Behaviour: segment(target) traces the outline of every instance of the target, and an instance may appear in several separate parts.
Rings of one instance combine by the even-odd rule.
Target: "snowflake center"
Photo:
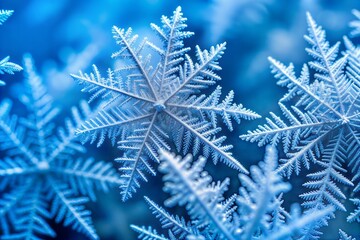
[[[157,112],[161,112],[165,110],[166,108],[165,103],[164,105],[164,101],[157,101],[157,102],[153,104],[153,106]]]
[[[343,116],[342,119],[342,124],[346,124],[350,122],[350,120],[347,116]]]
[[[50,167],[49,163],[46,161],[39,161],[41,162],[37,163],[37,168],[41,171],[45,171],[49,169]]]

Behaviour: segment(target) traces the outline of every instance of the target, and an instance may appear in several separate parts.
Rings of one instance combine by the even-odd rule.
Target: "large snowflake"
[[[24,62],[26,78],[24,87],[28,92],[20,97],[30,113],[26,118],[19,118],[15,115],[10,115],[12,101],[4,100],[0,106],[0,148],[4,157],[0,162],[0,221],[1,239],[40,239],[46,236],[55,237],[55,233],[46,220],[52,218],[66,226],[70,225],[74,229],[85,234],[94,240],[98,238],[92,223],[90,210],[86,210],[84,204],[90,200],[95,200],[95,188],[106,192],[110,186],[120,184],[119,176],[109,163],[101,162],[95,162],[91,159],[74,158],[76,153],[85,151],[82,145],[76,141],[75,129],[83,122],[82,115],[89,116],[91,112],[86,103],[82,103],[81,110],[73,108],[73,120],[66,120],[66,129],[58,128],[58,135],[54,134],[55,127],[53,121],[59,110],[53,107],[53,100],[48,94],[40,78],[34,71],[31,58],[26,57]]]
[[[245,173],[247,171],[230,153],[231,145],[224,145],[225,136],[216,136],[221,129],[218,125],[217,119],[220,115],[227,127],[232,130],[232,119],[239,123],[241,118],[246,119],[253,119],[260,116],[240,105],[233,103],[234,94],[232,90],[220,103],[221,87],[217,87],[209,96],[198,94],[204,89],[222,79],[215,72],[221,69],[218,62],[225,50],[225,43],[212,47],[208,50],[202,50],[196,45],[196,52],[197,62],[194,62],[188,54],[190,48],[184,46],[183,40],[192,36],[193,32],[185,31],[187,19],[182,16],[181,7],[178,7],[171,18],[162,16],[162,27],[151,24],[152,29],[157,33],[163,45],[159,47],[145,38],[140,44],[136,44],[138,36],[132,34],[132,29],[125,30],[113,27],[114,38],[121,49],[111,56],[118,59],[120,63],[113,71],[109,69],[107,78],[102,77],[95,66],[92,74],[72,75],[76,80],[85,85],[83,91],[93,94],[90,100],[100,96],[106,99],[104,109],[94,118],[82,125],[78,132],[82,137],[84,141],[98,142],[100,146],[107,135],[113,142],[118,141],[118,148],[124,151],[124,155],[116,160],[122,163],[121,172],[125,183],[121,185],[123,200],[129,199],[140,185],[140,180],[147,181],[146,171],[152,175],[156,174],[149,160],[159,162],[159,149],[169,150],[174,144],[178,151],[188,152],[191,148],[195,155],[201,150],[203,155],[207,156],[211,155],[214,162],[222,161],[228,165]],[[149,51],[154,51],[156,56],[152,58]],[[158,60],[157,65],[152,63]]]
[[[309,13],[307,17],[309,34],[305,36],[305,40],[311,45],[306,50],[313,60],[303,66],[300,77],[296,77],[293,64],[286,66],[272,58],[270,60],[273,72],[278,80],[278,85],[287,87],[288,91],[279,103],[284,119],[271,112],[272,119],[266,118],[267,124],[260,126],[255,130],[241,136],[242,139],[258,142],[260,146],[270,142],[275,145],[281,141],[286,155],[277,171],[289,176],[295,171],[298,175],[303,164],[309,170],[311,163],[318,165],[308,176],[310,180],[303,185],[310,190],[300,196],[304,199],[303,205],[310,211],[316,211],[330,204],[340,210],[346,211],[343,201],[347,198],[338,185],[354,186],[355,181],[360,178],[360,114],[359,110],[360,104],[360,49],[355,47],[346,37],[345,42],[347,49],[342,56],[338,56],[340,41],[332,46],[326,41],[325,32],[321,27],[317,25]],[[325,221],[321,224],[316,224],[310,227],[308,234],[304,239],[315,238],[320,233],[315,229],[327,223]],[[348,221],[354,221],[359,215],[359,210],[349,216]],[[345,173],[349,170],[352,174],[354,179],[348,179]],[[352,199],[353,203],[358,204],[357,199]],[[359,191],[359,184],[353,191]]]

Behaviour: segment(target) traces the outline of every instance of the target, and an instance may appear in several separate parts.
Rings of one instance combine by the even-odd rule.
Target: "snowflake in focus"
[[[271,65],[272,71],[278,80],[277,85],[288,87],[288,92],[284,95],[279,104],[285,120],[271,112],[272,119],[266,118],[267,124],[260,126],[255,130],[240,137],[245,140],[258,142],[259,146],[269,143],[276,145],[281,142],[286,155],[277,171],[289,177],[295,171],[298,175],[303,164],[309,170],[312,162],[314,170],[307,176],[311,179],[303,184],[309,191],[300,195],[304,200],[303,206],[310,212],[318,210],[330,205],[339,210],[346,211],[343,201],[347,198],[338,184],[354,188],[354,192],[360,191],[360,185],[355,186],[355,182],[360,179],[360,53],[360,49],[352,44],[348,38],[344,40],[347,50],[340,56],[338,56],[340,41],[332,46],[326,41],[325,32],[313,19],[309,13],[307,13],[308,33],[304,38],[311,46],[305,50],[314,59],[303,65],[300,77],[296,77],[293,64],[286,66],[273,58],[269,58]],[[328,218],[310,227],[303,239],[316,239],[321,233],[317,229],[327,224]],[[360,221],[360,210],[358,209],[347,217],[349,222]],[[351,200],[355,205],[359,205],[359,201],[356,197]],[[346,174],[349,169],[353,177],[349,180]]]
[[[170,19],[164,15],[161,19],[163,27],[151,24],[152,29],[157,33],[163,45],[158,46],[146,39],[137,44],[138,35],[132,35],[132,29],[120,29],[114,26],[113,33],[120,50],[111,55],[122,63],[113,70],[109,69],[106,78],[102,77],[94,65],[94,73],[73,75],[79,83],[85,85],[82,91],[92,93],[90,101],[101,96],[105,101],[104,109],[78,129],[83,141],[97,142],[99,147],[108,136],[114,144],[117,140],[118,148],[124,151],[124,155],[116,160],[123,165],[120,169],[124,183],[120,187],[124,201],[131,197],[134,192],[140,187],[140,181],[147,181],[146,173],[156,175],[150,161],[159,162],[158,150],[170,150],[174,144],[177,150],[186,153],[191,149],[194,155],[201,151],[204,156],[211,156],[215,164],[220,161],[242,172],[247,172],[245,168],[233,157],[230,150],[233,146],[224,144],[226,136],[216,136],[221,130],[217,123],[219,116],[229,129],[233,129],[233,120],[239,123],[241,119],[257,119],[259,115],[245,108],[240,104],[233,103],[234,94],[232,91],[220,102],[221,89],[219,85],[208,97],[200,92],[222,79],[215,73],[221,69],[218,62],[225,50],[225,43],[212,47],[208,50],[202,50],[196,45],[196,62],[187,54],[191,49],[184,46],[183,40],[192,36],[192,32],[186,31],[186,20],[183,16],[179,6]],[[155,52],[156,57],[150,56],[149,51]],[[151,63],[159,60],[155,66]]]

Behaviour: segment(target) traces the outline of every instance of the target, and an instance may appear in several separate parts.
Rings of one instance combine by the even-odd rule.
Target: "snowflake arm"
[[[271,64],[272,72],[278,80],[277,84],[281,86],[286,86],[290,91],[279,101],[288,101],[293,98],[297,95],[303,95],[298,102],[297,105],[304,105],[308,108],[319,108],[323,106],[325,107],[325,111],[330,111],[337,115],[337,116],[341,117],[341,113],[340,113],[323,98],[317,94],[317,90],[319,87],[321,91],[324,92],[325,86],[320,84],[312,85],[309,84],[309,71],[307,65],[304,65],[300,79],[296,78],[293,68],[294,68],[292,64],[288,67],[273,58],[269,57],[269,60]]]
[[[299,142],[301,138],[308,136],[312,131],[317,131],[323,128],[335,126],[340,122],[332,120],[326,121],[319,121],[313,113],[309,112],[303,113],[298,107],[292,106],[291,108],[295,114],[290,111],[285,105],[279,102],[280,109],[290,124],[287,124],[285,120],[282,119],[274,113],[270,113],[273,119],[266,118],[267,124],[260,126],[256,130],[252,131],[248,131],[248,133],[240,136],[241,139],[248,141],[253,142],[257,141],[259,146],[263,146],[269,143],[276,146],[281,139],[284,146],[284,152],[287,153],[292,149],[296,147]]]
[[[244,239],[248,239],[252,237],[257,230],[262,228],[266,229],[264,217],[270,209],[268,209],[272,201],[277,201],[276,196],[281,193],[289,191],[290,185],[281,181],[280,176],[275,172],[277,156],[277,152],[275,148],[268,146],[266,151],[265,159],[260,168],[257,166],[252,166],[250,170],[251,176],[243,174],[238,175],[243,186],[239,189],[240,194],[237,200],[239,207],[239,214],[243,221],[247,218],[247,222],[239,222],[243,224],[242,228],[242,232]]]
[[[14,115],[10,117],[9,113],[12,106],[12,101],[8,100],[4,100],[0,105],[1,112],[0,117],[0,149],[4,151],[8,151],[10,157],[14,156],[21,154],[25,155],[30,162],[35,163],[40,160],[35,156],[33,151],[29,148],[29,143],[24,141],[25,135],[25,128],[18,124],[18,117]]]
[[[22,67],[16,64],[9,61],[10,57],[8,56],[0,60],[0,74],[8,73],[9,74],[13,74],[18,71],[22,71]],[[12,15],[14,11],[12,10],[0,10],[0,25],[1,25]],[[5,82],[0,80],[0,86],[4,86],[5,84]]]
[[[359,79],[357,78],[359,71],[359,60],[358,58],[360,54],[360,50],[358,46],[357,46],[346,36],[344,36],[343,39],[344,44],[346,48],[346,51],[342,54],[347,55],[348,65],[347,67],[346,65],[346,71],[347,69],[346,75],[347,75],[349,79],[358,84],[359,83]]]
[[[165,183],[164,191],[169,193],[173,196],[165,201],[165,205],[170,207],[177,204],[181,206],[185,205],[191,218],[197,221],[199,226],[204,225],[209,225],[209,227],[214,234],[224,237],[227,239],[235,239],[232,233],[233,229],[229,219],[223,216],[228,216],[231,210],[228,206],[235,200],[234,196],[230,202],[222,202],[223,198],[222,195],[227,189],[229,183],[229,179],[227,179],[223,182],[211,183],[212,179],[206,172],[202,172],[203,167],[207,159],[201,158],[191,166],[192,157],[189,155],[183,159],[179,157],[175,157],[168,153],[162,151],[162,163],[158,169],[165,174],[163,179]],[[212,207],[216,204],[216,208]]]
[[[28,182],[30,183],[27,183],[23,186],[18,187],[14,189],[9,193],[5,193],[0,200],[0,228],[4,234],[5,236],[9,234],[11,226],[10,222],[16,217],[15,214],[15,208],[17,205],[25,195],[31,186],[32,182]]]
[[[156,161],[158,161],[158,156],[154,148],[160,146],[160,149],[169,149],[169,147],[165,145],[161,138],[155,130],[151,131],[154,126],[157,113],[152,116],[151,122],[143,122],[143,128],[136,130],[135,134],[131,135],[124,140],[118,142],[120,149],[125,149],[129,150],[127,155],[116,159],[114,160],[123,163],[123,166],[119,169],[122,173],[121,177],[124,179],[124,183],[120,187],[123,201],[127,200],[128,198],[132,197],[132,193],[136,193],[136,187],[140,188],[139,181],[140,180],[147,182],[147,178],[144,173],[147,172],[154,176],[156,175],[155,171],[145,158],[144,152],[146,152]]]
[[[358,10],[354,9],[352,11],[353,14],[357,19],[350,22],[350,27],[355,28],[351,32],[350,34],[355,37],[360,35],[360,12]]]
[[[21,96],[20,95],[20,99],[25,106],[33,113],[29,118],[25,118],[21,119],[23,125],[27,127],[33,134],[29,139],[36,147],[33,148],[37,150],[39,158],[35,159],[39,162],[47,161],[46,156],[48,152],[47,143],[45,142],[50,141],[52,128],[53,128],[51,121],[56,117],[60,110],[53,106],[53,99],[48,93],[45,87],[41,78],[36,72],[34,64],[31,55],[25,55],[24,60],[25,74],[27,78],[26,84],[28,93]]]
[[[154,215],[159,219],[162,226],[162,228],[171,230],[172,233],[182,239],[189,235],[198,235],[197,231],[190,223],[186,223],[184,218],[180,218],[179,216],[175,215],[176,216],[171,215],[163,208],[159,206],[147,197],[145,197],[146,202],[148,203],[150,207],[149,207],[153,214]]]
[[[14,11],[12,10],[0,10],[0,25],[1,25],[12,15]]]
[[[167,238],[162,234],[158,234],[156,230],[151,227],[139,227],[135,225],[131,225],[130,227],[136,232],[139,233],[138,239],[151,240],[170,240]]]
[[[325,31],[319,26],[315,22],[309,13],[307,13],[307,19],[309,27],[309,35],[305,36],[305,40],[311,44],[313,48],[306,48],[306,52],[313,57],[315,61],[309,62],[310,66],[317,71],[314,78],[324,82],[328,86],[332,88],[331,94],[334,94],[336,99],[338,100],[338,104],[340,109],[338,110],[341,115],[344,115],[345,111],[344,106],[344,97],[346,97],[346,91],[342,90],[341,87],[347,87],[346,78],[342,71],[346,63],[347,55],[335,61],[340,43],[336,43],[333,47],[329,47],[329,43],[325,40]]]
[[[194,63],[188,55],[185,55],[186,60],[185,61],[184,66],[179,68],[179,84],[174,84],[175,86],[171,87],[169,96],[167,96],[164,102],[170,101],[173,97],[179,94],[188,94],[198,90],[213,85],[217,81],[221,80],[221,77],[214,73],[214,70],[222,70],[217,61],[222,57],[226,48],[226,43],[222,43],[210,48],[210,50],[201,50],[199,46],[196,46],[196,55],[198,59],[199,63]]]
[[[232,90],[220,104],[219,101],[221,94],[221,87],[217,86],[215,90],[211,95],[207,97],[203,94],[198,97],[194,95],[188,98],[185,102],[179,103],[169,103],[168,106],[172,107],[186,111],[199,111],[203,115],[207,115],[214,127],[217,126],[217,115],[221,116],[224,122],[230,131],[233,131],[232,118],[239,124],[241,119],[251,120],[261,117],[257,113],[245,108],[240,104],[238,105],[233,103],[234,93]]]
[[[51,218],[51,213],[47,210],[48,204],[44,196],[42,196],[41,190],[41,185],[34,186],[26,194],[26,199],[22,199],[19,204],[15,210],[15,216],[13,219],[15,227],[16,233],[3,236],[2,235],[2,239],[38,239],[37,235],[43,235],[53,237],[55,237],[55,233],[48,224],[45,220]]]
[[[104,79],[95,65],[93,65],[93,73],[89,74],[84,73],[80,72],[79,75],[71,74],[72,77],[77,80],[79,84],[83,84],[86,86],[81,90],[84,92],[94,93],[90,100],[90,102],[102,94],[104,99],[110,94],[109,92],[117,94],[116,97],[120,94],[134,99],[144,101],[144,102],[155,103],[155,101],[150,97],[142,95],[138,93],[138,84],[134,84],[135,90],[131,89],[127,89],[123,82],[118,80],[113,77],[113,73],[110,69],[108,72],[108,78]],[[106,90],[110,90],[108,93]]]
[[[21,71],[22,69],[23,68],[18,65],[14,63],[10,62],[9,63],[10,57],[8,56],[6,57],[0,61],[0,74],[8,73],[9,74],[13,74],[18,71]]]
[[[309,189],[312,191],[299,195],[306,201],[302,204],[308,209],[310,208],[317,209],[325,207],[323,206],[332,205],[336,208],[346,212],[346,210],[340,199],[347,199],[338,186],[336,186],[336,182],[339,182],[348,186],[353,186],[353,183],[344,176],[341,172],[347,172],[341,165],[345,162],[346,158],[346,149],[344,149],[344,136],[338,136],[333,140],[329,143],[324,151],[324,155],[321,161],[317,161],[317,165],[318,164],[325,169],[308,175],[311,180],[302,185]],[[338,134],[343,135],[342,131]]]
[[[125,31],[125,29],[120,29],[115,26],[112,28],[114,38],[121,49],[117,52],[112,54],[112,58],[132,58],[134,65],[127,66],[127,69],[138,69],[140,73],[132,75],[128,75],[128,77],[134,77],[138,81],[145,82],[150,90],[151,96],[157,101],[158,96],[155,91],[151,80],[149,70],[152,68],[149,66],[150,62],[150,56],[147,57],[143,63],[140,53],[144,47],[146,43],[146,39],[136,48],[132,45],[137,41],[138,35],[131,36],[132,34],[132,29],[130,28]]]
[[[182,119],[175,115],[170,112],[165,112],[183,127],[183,128],[194,136],[196,144],[194,145],[200,145],[196,140],[197,139],[204,143],[206,150],[204,155],[208,156],[210,152],[214,153],[211,155],[215,164],[217,163],[219,159],[229,166],[242,172],[247,172],[246,168],[242,166],[242,164],[235,159],[229,151],[232,147],[232,145],[221,145],[226,138],[227,137],[213,138],[213,134],[221,130],[221,128],[212,128],[210,123],[194,121],[194,119]],[[181,142],[185,147],[190,145],[191,141],[191,137],[188,137],[184,140],[182,139],[178,139],[177,142]],[[197,149],[195,146],[194,150],[196,154]],[[179,135],[180,138],[183,135]]]
[[[84,119],[88,119],[92,114],[92,113],[88,105],[85,101],[80,101],[80,108],[74,107],[71,108],[72,114],[72,119],[65,119],[66,125],[66,130],[62,128],[59,128],[58,133],[58,137],[54,137],[52,146],[51,147],[51,153],[48,159],[48,162],[51,162],[56,159],[67,159],[76,152],[82,152],[82,153],[86,151],[84,147],[80,144],[74,140],[77,138],[76,133],[76,129],[84,123]]]
[[[300,173],[301,167],[301,162],[308,170],[310,167],[310,162],[316,162],[319,150],[323,148],[322,144],[322,140],[328,136],[329,132],[325,132],[313,139],[307,140],[309,141],[304,141],[306,145],[300,146],[296,146],[295,150],[299,150],[297,152],[287,153],[287,159],[282,159],[280,160],[283,164],[279,166],[278,171],[279,173],[283,173],[289,177],[295,171],[297,175]]]
[[[286,239],[290,238],[297,232],[301,232],[302,229],[307,226],[316,224],[318,222],[327,217],[333,212],[333,208],[329,207],[317,211],[312,213],[304,214],[301,217],[299,213],[301,211],[295,207],[300,208],[296,205],[292,207],[292,212],[290,213],[291,219],[289,223],[277,232],[269,236],[268,240]]]
[[[0,185],[0,188],[5,188],[11,180],[16,178],[16,177],[20,178],[25,175],[33,173],[37,171],[37,169],[33,167],[21,158],[10,158],[6,157],[0,161],[0,177],[4,178],[4,179]]]
[[[360,156],[360,134],[358,130],[360,126],[359,110],[360,108],[360,61],[360,48],[354,46],[354,45],[348,38],[344,37],[344,41],[347,49],[346,53],[348,56],[348,65],[346,69],[348,78],[353,82],[353,90],[350,92],[351,100],[347,113],[354,120],[349,123],[347,130],[348,132],[347,138],[349,139],[348,150],[350,158],[349,165],[355,175],[359,172],[360,168],[360,161],[356,161]],[[357,191],[358,187],[354,189]]]
[[[84,197],[75,197],[74,192],[65,185],[61,185],[61,184],[51,180],[50,185],[53,192],[51,196],[50,196],[53,200],[51,210],[53,216],[55,216],[55,221],[58,223],[62,221],[64,222],[64,226],[71,226],[75,230],[79,232],[83,233],[88,236],[92,239],[99,239],[96,233],[90,216],[91,212],[88,210],[86,210],[84,204],[88,202],[88,198]]]
[[[349,235],[345,232],[343,230],[339,229],[339,240],[356,240],[356,238],[353,238],[353,237]]]
[[[348,148],[347,150],[350,157],[351,155],[351,159],[348,165],[351,167],[351,170],[354,175],[353,179],[352,179],[354,182],[359,179],[360,179],[360,163],[358,160],[360,156],[360,133],[351,127],[349,127],[349,133],[347,137],[349,140]],[[357,185],[354,190],[357,193],[360,189],[360,184],[357,184]]]
[[[169,86],[169,83],[173,83],[177,78],[176,74],[179,70],[179,66],[184,60],[184,54],[190,50],[189,46],[185,48],[183,42],[177,40],[191,37],[195,33],[187,31],[182,31],[187,27],[186,22],[187,19],[183,17],[180,6],[175,11],[173,16],[169,18],[165,16],[162,16],[161,21],[163,25],[163,29],[155,24],[151,24],[152,29],[159,35],[163,45],[164,50],[155,45],[148,41],[146,43],[162,56],[162,64],[159,64],[156,69],[154,75],[155,86],[157,86],[159,90],[157,91],[161,94],[168,94],[167,90]]]
[[[104,192],[108,192],[110,187],[121,184],[123,180],[120,180],[118,175],[113,168],[112,164],[100,161],[96,162],[92,159],[87,159],[85,160],[80,158],[75,160],[71,159],[67,159],[67,161],[58,161],[52,171],[59,176],[65,180],[69,184],[71,189],[78,194],[87,195],[92,201],[96,200],[94,189],[100,190]]]
[[[357,208],[348,216],[347,221],[351,223],[351,222],[355,222],[355,221],[359,223],[360,221],[360,199],[358,198],[354,198],[350,199],[352,202]]]
[[[100,111],[98,115],[94,118],[88,120],[83,123],[80,128],[77,129],[76,132],[81,138],[83,143],[90,141],[90,143],[97,141],[97,147],[101,146],[107,136],[111,139],[114,144],[116,138],[124,132],[128,128],[132,125],[150,118],[154,114],[148,114],[139,108],[135,113],[130,110],[125,111],[120,108],[115,107],[109,110],[104,110]]]

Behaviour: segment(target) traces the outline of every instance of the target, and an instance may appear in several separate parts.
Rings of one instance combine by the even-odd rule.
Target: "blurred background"
[[[111,29],[113,25],[124,28],[131,27],[142,37],[157,38],[149,27],[151,22],[159,24],[161,15],[171,15],[178,5],[182,6],[184,16],[188,18],[188,30],[195,32],[195,36],[185,42],[194,49],[195,44],[207,49],[212,45],[226,41],[228,43],[226,53],[220,62],[223,69],[220,74],[223,79],[221,83],[224,93],[234,89],[236,101],[266,117],[270,111],[279,113],[277,102],[284,92],[277,84],[270,72],[267,57],[271,56],[286,64],[293,62],[299,74],[303,62],[310,60],[304,49],[306,45],[303,36],[306,32],[306,11],[310,12],[316,21],[327,30],[327,38],[331,44],[342,40],[342,36],[350,33],[348,22],[354,19],[351,9],[360,9],[360,1],[356,0],[195,0],[188,1],[174,0],[98,0],[58,0],[54,1],[42,0],[1,0],[0,9],[11,9],[16,11],[4,25],[0,26],[0,58],[10,55],[11,61],[21,65],[24,52],[32,54],[39,73],[43,78],[51,94],[62,111],[63,116],[67,116],[71,106],[78,104],[81,99],[88,99],[88,95],[82,93],[69,75],[80,70],[89,72],[93,63],[103,72],[115,63],[110,57],[112,52],[117,51],[117,46],[112,38]],[[129,224],[159,226],[158,222],[151,214],[141,196],[147,195],[160,205],[167,196],[161,192],[162,183],[160,175],[143,185],[137,195],[126,203],[121,202],[119,191],[115,188],[109,195],[98,195],[98,202],[88,206],[92,211],[96,228],[101,239],[135,239],[136,235],[129,228]],[[228,143],[234,144],[234,155],[247,167],[262,160],[263,149],[254,144],[241,141],[238,136],[264,122],[264,118],[250,122],[244,121],[231,133],[224,128],[224,132],[228,137]],[[8,98],[16,99],[22,87],[23,76],[21,72],[14,75],[4,75],[0,77],[8,84],[0,89],[1,99]],[[336,239],[338,227],[359,236],[360,228],[345,223],[346,213],[339,213],[337,218],[325,232],[324,239]],[[109,141],[98,149],[93,145],[87,145],[89,151],[87,155],[101,160],[110,161],[121,154]],[[227,176],[231,176],[233,189],[229,192],[236,192],[238,187],[237,173],[221,165],[214,166],[210,161],[207,167],[216,179],[223,179]],[[291,178],[293,189],[286,198],[290,202],[297,201],[305,176]],[[54,223],[56,227],[59,239],[85,239],[82,235]],[[182,213],[180,209],[171,209],[172,213]],[[15,110],[21,114],[21,106]]]

